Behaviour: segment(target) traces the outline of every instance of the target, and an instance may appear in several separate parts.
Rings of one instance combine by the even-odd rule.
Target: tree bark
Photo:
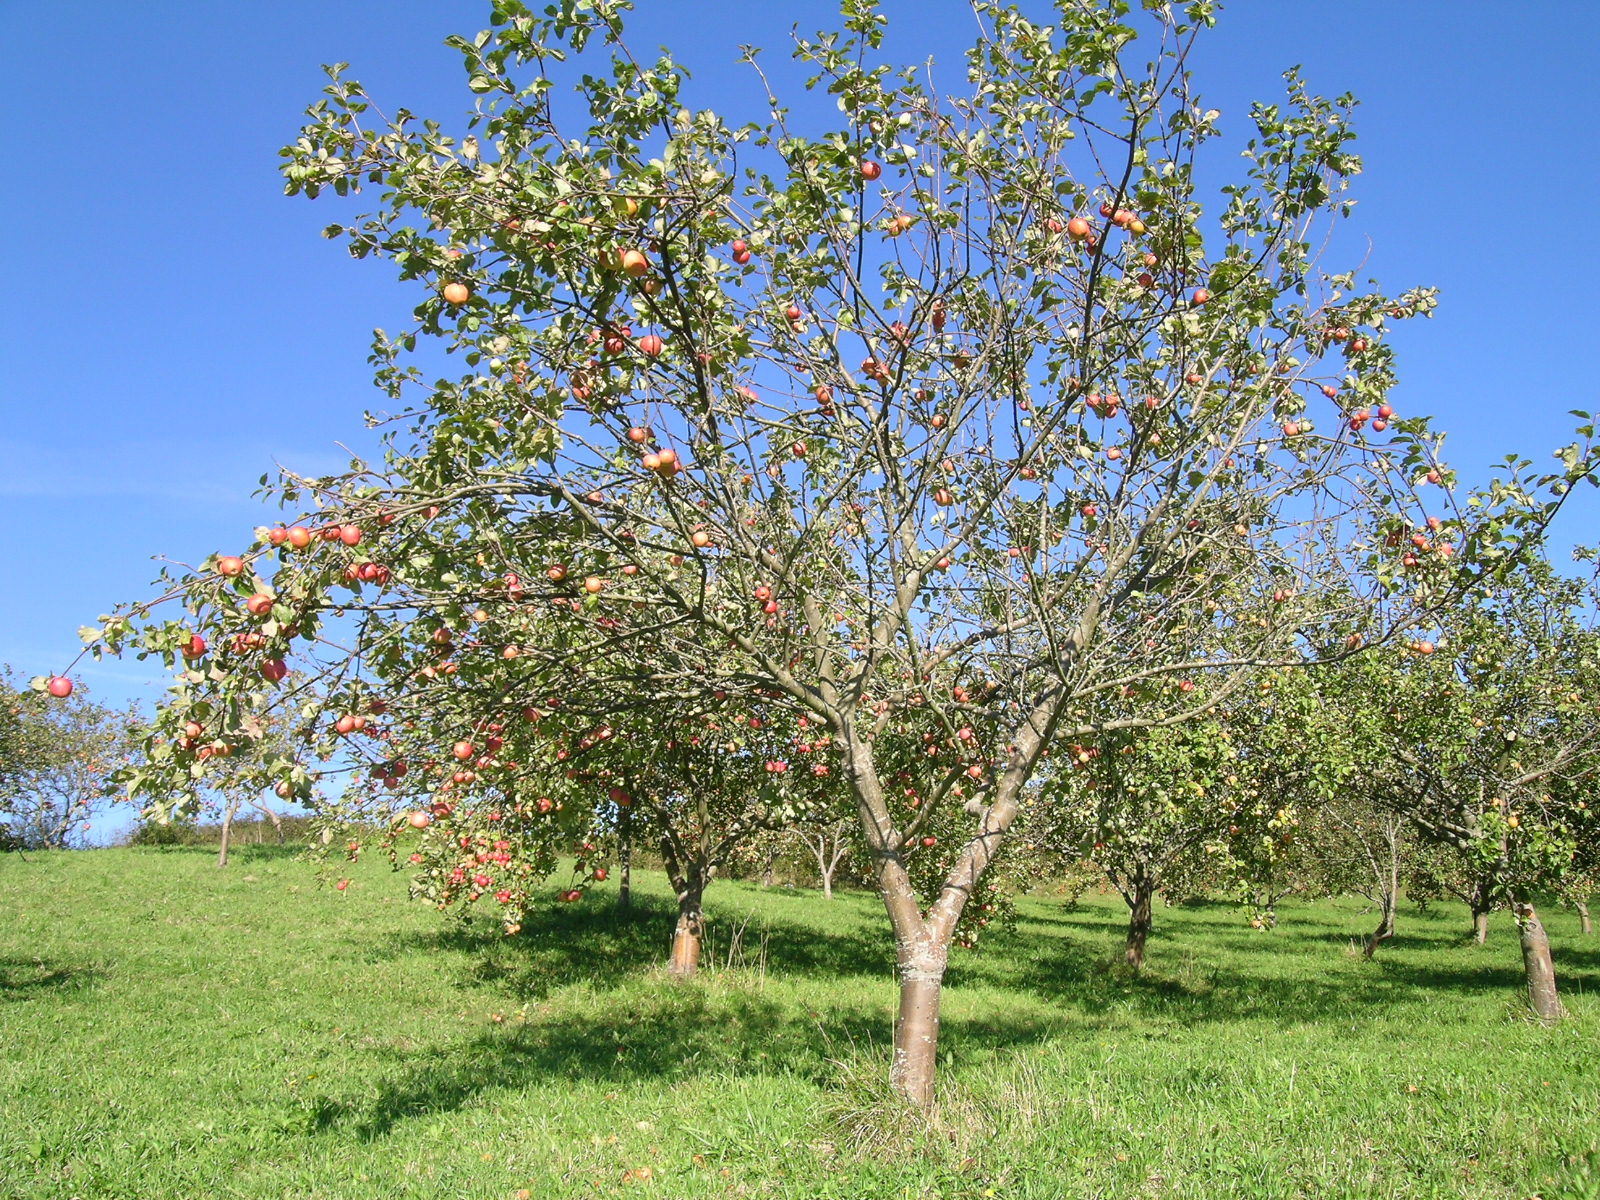
[[[1130,892],[1125,895],[1130,907],[1130,916],[1125,949],[1125,959],[1129,967],[1138,972],[1144,965],[1147,939],[1152,925],[1152,908],[1155,888],[1153,880],[1142,873],[1133,880]]]
[[[1593,927],[1591,915],[1587,901],[1574,901],[1574,906],[1580,918],[1581,926],[1581,932],[1585,935],[1593,935]]]
[[[1398,820],[1391,820],[1384,831],[1387,850],[1387,861],[1382,863],[1373,857],[1374,878],[1381,913],[1379,925],[1365,941],[1363,949],[1364,958],[1371,959],[1380,945],[1394,937],[1400,878],[1400,826]]]
[[[692,978],[698,971],[704,927],[701,899],[704,886],[695,879],[679,891],[679,915],[674,934],[668,966],[668,974],[679,980]]]
[[[761,884],[763,888],[771,888],[775,881],[775,865],[780,853],[778,849],[774,849],[769,852],[765,864]]]
[[[934,1101],[942,984],[945,963],[943,954],[917,953],[900,964],[900,1003],[894,1033],[891,1086],[910,1103],[925,1111],[932,1109]]]
[[[628,911],[631,906],[632,811],[630,807],[624,806],[620,810],[619,825],[619,910]]]
[[[831,901],[833,897],[832,880],[837,861],[833,865],[823,868],[820,873],[823,898]],[[1587,922],[1587,913],[1584,918]]]
[[[1395,931],[1395,910],[1393,900],[1386,896],[1381,903],[1381,915],[1379,925],[1365,940],[1363,948],[1363,956],[1368,959],[1372,958],[1380,945],[1393,938]]]
[[[1473,920],[1474,940],[1479,945],[1485,944],[1489,925],[1489,919],[1493,906],[1493,879],[1485,876],[1475,883],[1468,898]]]
[[[1560,1000],[1546,932],[1532,903],[1518,902],[1513,907],[1518,927],[1531,1008],[1542,1021],[1552,1022],[1560,1019],[1566,1015]]]
[[[678,847],[664,825],[660,842],[664,865],[678,901],[679,914],[673,937],[667,970],[671,977],[678,980],[688,979],[697,973],[704,927],[702,899],[707,877],[700,865],[691,859],[679,858]]]
[[[239,806],[238,801],[230,800],[225,806],[220,835],[218,860],[217,864],[219,868],[224,868],[228,865],[232,825],[233,820]]]

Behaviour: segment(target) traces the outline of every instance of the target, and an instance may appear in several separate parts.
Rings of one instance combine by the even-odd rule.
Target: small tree
[[[803,825],[794,830],[794,836],[806,849],[816,863],[823,897],[829,901],[833,898],[834,878],[841,864],[850,854],[852,837],[856,827],[849,819],[833,818]]]
[[[65,700],[48,696],[40,689],[18,689],[7,670],[0,674],[0,821],[4,822],[4,841],[20,849],[65,849],[81,843],[93,816],[117,791],[112,779],[133,751],[133,732],[138,716],[131,710],[119,712],[93,702],[80,683]]]

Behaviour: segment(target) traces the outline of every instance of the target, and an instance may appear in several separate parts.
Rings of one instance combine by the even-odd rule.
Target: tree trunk
[[[765,864],[761,884],[763,888],[771,888],[775,881],[775,865],[780,852],[775,849],[769,852]]]
[[[934,1103],[942,982],[947,956],[942,952],[918,952],[900,963],[900,1002],[894,1032],[891,1086],[910,1103],[925,1111],[931,1110]]]
[[[225,868],[228,864],[232,824],[235,815],[239,806],[238,801],[230,800],[225,806],[220,835],[218,860],[217,864],[219,868]]]
[[[1482,945],[1486,942],[1490,916],[1493,906],[1493,879],[1484,876],[1475,883],[1468,898],[1473,920],[1474,939],[1477,944]]]
[[[620,812],[619,827],[619,909],[626,911],[630,909],[631,902],[632,815],[630,807],[623,807]]]
[[[1152,908],[1154,893],[1153,881],[1142,875],[1133,882],[1131,893],[1127,897],[1130,907],[1130,916],[1126,942],[1125,957],[1128,966],[1137,972],[1144,964],[1147,939],[1152,925]]]
[[[1530,1005],[1535,1013],[1543,1022],[1557,1021],[1566,1015],[1560,1000],[1546,932],[1532,903],[1520,902],[1513,906],[1517,921],[1527,983]]]
[[[1585,935],[1593,935],[1593,928],[1591,914],[1586,901],[1575,901],[1574,906],[1580,918],[1581,926],[1581,932]]]
[[[670,976],[678,980],[688,979],[697,973],[704,926],[702,907],[703,892],[710,873],[703,863],[679,853],[680,847],[674,840],[669,827],[663,823],[660,833],[660,845],[665,869],[678,900],[679,911],[667,967]]]
[[[1374,860],[1374,875],[1381,913],[1380,923],[1365,942],[1363,952],[1365,958],[1371,960],[1378,946],[1394,937],[1400,878],[1400,826],[1397,819],[1389,822],[1384,832],[1387,848],[1387,862],[1380,864]]]
[[[823,897],[827,900],[833,900],[832,880],[834,872],[837,866],[836,862],[820,871]],[[1587,913],[1584,918],[1587,920]]]
[[[679,892],[679,915],[674,934],[668,966],[668,974],[679,980],[693,977],[698,970],[704,925],[701,903],[703,885],[696,879],[692,879]]]
[[[1363,949],[1363,956],[1369,960],[1373,957],[1378,946],[1393,938],[1395,931],[1395,896],[1391,893],[1383,896],[1380,903],[1381,911],[1380,922],[1375,930],[1366,938]]]

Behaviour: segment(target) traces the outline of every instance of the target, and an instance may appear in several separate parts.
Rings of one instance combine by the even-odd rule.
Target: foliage
[[[289,479],[282,499],[314,514],[165,581],[183,616],[139,604],[90,635],[182,666],[130,788],[163,807],[177,779],[203,779],[223,749],[251,750],[262,710],[282,705],[305,734],[302,756],[261,755],[258,776],[303,793],[321,758],[394,765],[383,748],[343,740],[358,719],[419,764],[400,797],[455,786],[452,812],[501,812],[544,795],[590,730],[631,726],[640,768],[716,705],[818,727],[832,807],[855,814],[892,923],[903,979],[936,989],[949,953],[986,916],[969,911],[1052,747],[1102,733],[1108,696],[1128,729],[1197,715],[1185,681],[1219,704],[1262,665],[1315,660],[1410,629],[1435,607],[1513,566],[1593,460],[1589,425],[1542,478],[1519,458],[1483,493],[1429,514],[1425,489],[1454,482],[1426,420],[1393,412],[1392,324],[1433,311],[1431,289],[1389,295],[1317,263],[1315,248],[1350,205],[1352,100],[1318,97],[1291,71],[1282,103],[1255,106],[1241,174],[1209,215],[1194,163],[1224,148],[1218,118],[1193,91],[1186,54],[1212,10],[1062,0],[1057,27],[984,2],[961,95],[882,59],[882,13],[849,0],[839,30],[796,40],[795,54],[843,117],[801,118],[774,94],[767,120],[741,125],[692,106],[686,73],[669,55],[638,58],[622,42],[623,3],[566,0],[539,16],[518,0],[497,0],[488,31],[454,39],[476,107],[460,133],[379,108],[340,66],[282,164],[291,195],[378,193],[372,208],[328,227],[356,257],[381,257],[420,295],[413,325],[375,342],[376,377],[391,401],[385,458],[324,480]],[[511,838],[469,833],[465,852],[509,855],[511,901],[573,853],[585,873],[608,803],[596,788]],[[478,754],[477,735],[554,699],[571,722],[528,752]],[[931,1062],[895,1067],[901,1090],[931,1103]],[[707,767],[745,778],[768,760],[738,748]],[[216,720],[219,741],[183,747],[179,728]],[[456,355],[459,371],[429,383],[430,349]],[[732,825],[695,834],[720,844]]]
[[[8,669],[0,674],[0,827],[5,841],[15,848],[64,848],[82,843],[90,818],[118,791],[111,779],[133,751],[133,729],[138,718],[132,709],[118,712],[93,702],[80,684],[68,699],[51,698],[39,690],[17,688]]]

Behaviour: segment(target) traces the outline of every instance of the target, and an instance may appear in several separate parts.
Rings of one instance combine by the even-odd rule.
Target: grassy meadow
[[[708,894],[714,962],[698,982],[675,987],[660,972],[672,919],[665,887],[644,876],[633,913],[617,913],[609,884],[576,905],[549,904],[511,941],[486,925],[461,926],[405,899],[405,879],[377,860],[356,866],[344,893],[278,846],[240,847],[224,872],[200,846],[0,857],[0,1198],[496,1199],[600,1196],[836,1198],[1600,1197],[1600,939],[1582,938],[1570,912],[1546,914],[1571,1020],[1549,1030],[1525,1020],[1515,929],[1501,913],[1484,948],[1469,944],[1464,909],[1404,907],[1398,938],[1365,963],[1350,948],[1372,920],[1357,901],[1282,906],[1277,931],[1255,932],[1226,904],[1159,909],[1146,972],[1134,979],[1119,965],[1124,909],[1116,897],[1025,898],[1017,931],[954,961],[946,994],[940,1122],[929,1128],[882,1098],[894,989],[885,919],[875,897],[718,882]]]

